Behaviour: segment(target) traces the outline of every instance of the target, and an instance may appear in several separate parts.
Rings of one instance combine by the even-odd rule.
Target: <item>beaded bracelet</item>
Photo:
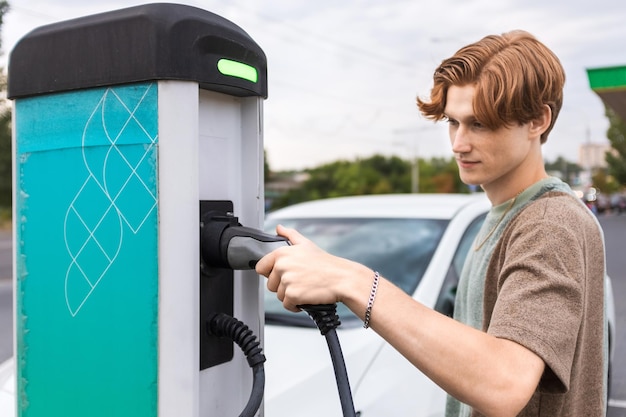
[[[376,295],[380,277],[379,273],[376,271],[374,271],[374,277],[370,294],[367,307],[365,313],[363,326],[365,329],[369,328],[369,324],[371,316],[371,313],[374,302]]]

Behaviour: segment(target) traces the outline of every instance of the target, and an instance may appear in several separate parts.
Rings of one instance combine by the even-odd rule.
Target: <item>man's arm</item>
[[[445,316],[417,302],[387,280],[381,280],[370,320],[370,326],[421,371],[451,395],[487,416],[516,416],[528,402],[536,389],[545,367],[543,360],[529,349],[512,341],[497,338]],[[360,296],[359,300],[344,300],[350,309],[362,316],[365,306]]]
[[[370,326],[426,375],[450,394],[488,416],[516,416],[527,403],[537,387],[545,366],[543,360],[531,351],[516,343],[495,337],[449,318],[419,303],[389,281],[381,278],[371,314]],[[360,318],[364,319],[374,274],[369,268],[355,262],[328,254],[292,229],[279,228],[279,234],[288,238],[293,245],[275,250],[260,260],[256,268],[259,273],[268,277],[268,289],[275,292],[287,310],[298,311],[298,305],[342,302]]]

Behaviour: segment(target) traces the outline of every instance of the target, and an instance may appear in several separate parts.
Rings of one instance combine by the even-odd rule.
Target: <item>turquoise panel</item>
[[[157,415],[158,293],[157,142],[158,135],[157,86],[153,83],[86,90],[16,100],[15,104],[17,168],[17,296],[18,415],[22,417],[140,417]]]

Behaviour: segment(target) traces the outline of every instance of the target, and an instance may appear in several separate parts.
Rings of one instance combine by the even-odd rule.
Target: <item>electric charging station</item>
[[[207,313],[223,312],[236,317],[263,339],[262,283],[254,271],[238,271],[206,265],[200,258],[200,218],[208,213],[237,216],[246,225],[260,228],[264,214],[263,169],[263,101],[267,96],[267,67],[264,52],[241,28],[215,14],[194,7],[161,3],[128,8],[40,27],[26,35],[10,53],[8,95],[14,102],[14,220],[15,348],[17,372],[17,416],[26,417],[61,415],[65,417],[155,417],[236,416],[246,406],[252,384],[248,363],[231,342],[207,335],[204,324]]]

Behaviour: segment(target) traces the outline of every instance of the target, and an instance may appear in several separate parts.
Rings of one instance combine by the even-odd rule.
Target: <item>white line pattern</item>
[[[71,259],[65,278],[65,298],[67,307],[73,318],[77,315],[116,260],[121,251],[124,234],[124,224],[136,235],[157,205],[157,196],[141,175],[141,170],[147,164],[154,164],[148,157],[153,155],[156,149],[158,135],[151,136],[137,115],[147,95],[156,85],[149,84],[140,100],[131,109],[114,88],[107,88],[84,127],[82,138],[82,156],[88,175],[67,209],[64,224],[64,235],[66,247]],[[143,153],[137,158],[129,153],[136,152],[138,146],[143,146]],[[138,143],[137,134],[145,135]],[[101,146],[104,138],[109,145]],[[134,147],[125,146],[129,140]]]

